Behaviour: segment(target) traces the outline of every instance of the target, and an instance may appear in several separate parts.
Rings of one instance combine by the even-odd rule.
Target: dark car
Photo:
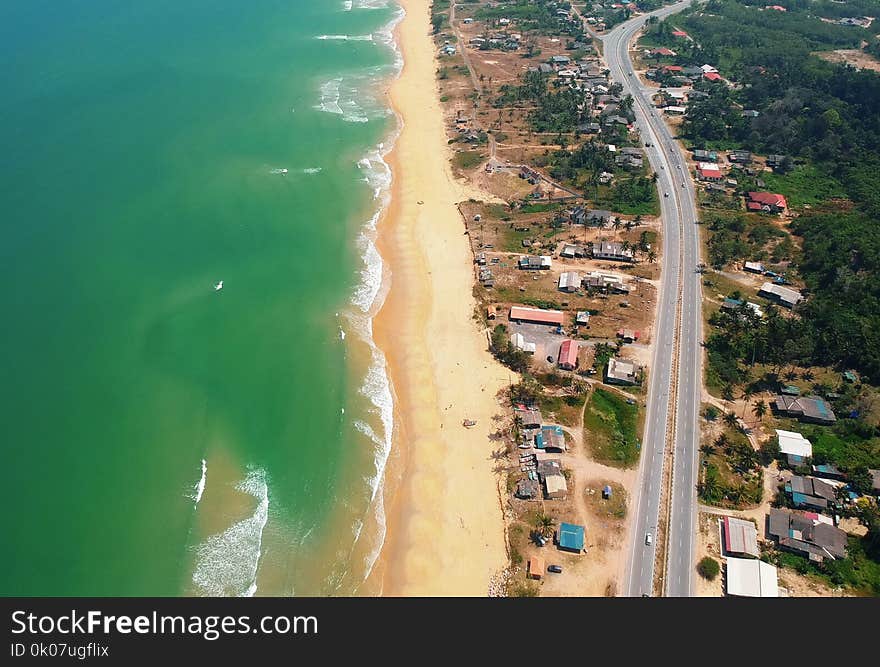
[[[548,566],[548,572],[555,573],[562,573],[562,567],[559,565],[554,565],[556,564]]]

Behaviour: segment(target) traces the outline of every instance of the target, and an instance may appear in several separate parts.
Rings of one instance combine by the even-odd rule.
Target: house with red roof
[[[747,200],[746,204],[749,211],[779,213],[784,212],[787,208],[787,202],[785,197],[781,194],[765,192],[749,192],[747,195]]]
[[[777,5],[773,5],[771,6],[765,6],[765,10],[771,10],[783,12],[786,12],[787,10],[785,7]]]
[[[686,32],[680,30],[676,30],[671,33],[673,37],[687,38],[688,36]]]
[[[699,179],[706,181],[722,181],[723,175],[718,165],[714,163],[697,163],[696,171]]]
[[[680,73],[684,69],[680,66],[674,65],[666,65],[662,67],[661,66],[661,70],[667,73]]]
[[[558,362],[559,367],[565,370],[575,370],[578,363],[579,344],[574,340],[568,339],[561,343],[559,351]]]
[[[716,72],[707,72],[703,74],[703,78],[713,82],[722,80],[722,77]]]
[[[651,50],[651,55],[656,57],[659,56],[674,56],[677,54],[670,49],[665,47],[662,47]]]

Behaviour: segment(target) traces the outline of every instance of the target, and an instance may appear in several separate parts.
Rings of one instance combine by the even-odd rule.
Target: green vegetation
[[[831,586],[844,586],[864,595],[880,596],[880,553],[870,555],[867,547],[869,540],[851,536],[848,540],[848,558],[816,564],[797,554],[781,551],[774,554],[773,560],[778,566],[791,568],[802,574],[814,576]]]
[[[863,421],[848,419],[841,419],[832,426],[827,428],[810,425],[800,425],[798,430],[813,443],[813,464],[831,463],[850,473],[869,468],[880,468],[880,429]]]
[[[599,462],[620,467],[631,467],[638,461],[639,447],[637,431],[638,415],[638,407],[627,403],[625,399],[616,393],[605,389],[596,389],[591,396],[584,414],[584,438],[593,453],[595,459]]]
[[[740,212],[714,211],[703,215],[703,223],[709,231],[708,246],[708,256],[710,264],[715,268],[722,269],[730,262],[740,260],[770,260],[775,262],[791,259],[794,248],[786,233],[774,224],[765,216]]]
[[[763,495],[763,475],[758,454],[744,435],[736,429],[728,428],[711,444],[704,444],[701,448],[701,478],[698,484],[698,493],[701,500],[708,504],[727,507],[742,507],[760,503]]]
[[[519,210],[522,214],[536,213],[549,212],[558,210],[561,206],[558,204],[545,203],[547,204],[524,204]]]
[[[477,166],[486,158],[483,154],[477,151],[459,151],[454,154],[453,160],[454,166],[464,169],[469,169]]]
[[[794,167],[792,171],[784,174],[772,173],[762,173],[761,178],[765,183],[765,189],[774,192],[779,192],[786,195],[789,206],[799,208],[805,205],[814,205],[826,202],[830,199],[846,197],[846,191],[836,179],[822,172],[813,165],[807,164]]]
[[[493,354],[499,361],[515,371],[521,373],[526,372],[531,364],[531,358],[527,353],[515,347],[509,339],[507,327],[502,324],[498,324],[493,331],[491,341],[491,349]]]
[[[699,574],[706,579],[710,581],[714,580],[720,574],[720,566],[717,560],[708,556],[706,556],[699,561],[697,568]]]
[[[520,301],[526,305],[541,309],[558,310],[562,309],[562,305],[555,301],[549,300],[530,298],[525,298]]]
[[[655,183],[652,178],[644,177],[637,177],[628,179],[619,179],[611,189],[606,196],[596,199],[596,204],[610,209],[625,215],[659,215],[659,202]]]

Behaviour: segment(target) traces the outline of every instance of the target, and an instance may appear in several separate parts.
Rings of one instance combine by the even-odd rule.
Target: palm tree
[[[536,527],[542,537],[546,537],[552,534],[555,524],[555,520],[548,515],[542,513],[537,518],[536,523]]]
[[[753,412],[759,421],[762,421],[767,412],[767,404],[762,400],[758,400],[753,407]]]
[[[749,384],[743,388],[742,393],[742,399],[744,400],[743,413],[743,419],[745,414],[745,410],[748,404],[748,402],[752,395],[754,395],[754,390]]]
[[[647,258],[650,263],[652,263],[656,262],[657,258],[656,252],[654,250],[650,250],[647,254]]]
[[[801,374],[801,378],[805,381],[809,382],[813,380],[815,376],[812,370],[808,369],[805,369]]]
[[[724,415],[723,420],[726,425],[732,427],[736,427],[738,419],[734,412],[728,412]]]

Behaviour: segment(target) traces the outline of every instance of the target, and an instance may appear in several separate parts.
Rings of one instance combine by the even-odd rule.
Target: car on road
[[[645,540],[645,544],[648,546],[652,545],[652,541],[653,541],[651,533],[647,533],[646,536]]]
[[[669,193],[667,192],[665,192],[664,194],[665,195],[663,196],[668,198],[669,197]]]
[[[562,573],[562,567],[559,565],[553,564],[549,566],[548,565],[547,571],[553,573]]]

